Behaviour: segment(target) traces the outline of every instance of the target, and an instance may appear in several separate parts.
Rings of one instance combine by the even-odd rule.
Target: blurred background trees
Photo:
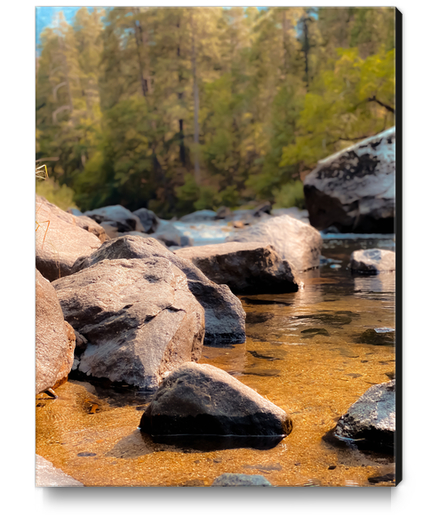
[[[36,99],[36,159],[48,166],[50,183],[43,183],[53,194],[58,191],[82,210],[119,203],[132,210],[147,206],[164,218],[200,209],[216,209],[222,205],[234,208],[256,200],[269,200],[278,207],[303,206],[302,180],[321,158],[394,125],[395,103],[395,12],[393,8],[241,8],[162,8],[144,7],[93,9],[81,7],[70,24],[61,14],[42,34],[37,60]]]

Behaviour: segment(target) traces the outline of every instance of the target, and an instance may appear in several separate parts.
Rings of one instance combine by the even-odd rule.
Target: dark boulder
[[[204,335],[204,310],[188,290],[186,276],[167,259],[154,257],[147,259],[115,259],[101,261],[70,276],[58,280],[53,283],[65,317],[75,330],[87,340],[85,349],[79,357],[78,371],[97,378],[106,378],[113,382],[120,382],[146,389],[154,389],[164,374],[186,361],[198,360],[201,353]]]
[[[304,189],[305,201],[311,224],[320,230],[333,226],[343,233],[349,232],[364,233],[393,233],[395,213],[395,127],[364,140],[319,162],[317,167],[304,179]]]
[[[168,260],[182,271],[186,275],[189,289],[205,310],[205,344],[224,344],[241,343],[245,341],[245,314],[240,300],[224,285],[218,285],[210,280],[191,262],[176,255],[152,237],[144,238],[137,236],[123,236],[107,242],[93,254],[87,258],[77,260],[73,268],[74,273],[105,259],[141,259],[158,258],[162,257]]]
[[[226,284],[235,293],[263,294],[268,293],[282,293],[298,291],[298,284],[291,266],[286,260],[282,260],[271,245],[251,242],[231,242],[225,243],[179,249],[174,252],[179,257],[188,259],[195,265],[210,279],[218,284]]]
[[[340,419],[337,424],[334,433],[336,437],[361,442],[362,445],[384,449],[393,449],[395,442],[396,419],[395,414],[395,396],[396,386],[395,379],[389,382],[373,386],[366,391],[348,410]]]
[[[286,436],[292,431],[292,422],[284,411],[224,371],[213,366],[186,362],[166,377],[141,418],[140,427],[142,431],[151,435],[188,435],[192,434],[203,435]]]

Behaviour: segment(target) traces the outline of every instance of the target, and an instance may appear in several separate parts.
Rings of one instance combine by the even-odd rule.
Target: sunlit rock
[[[185,274],[165,258],[152,258],[146,259],[115,259],[102,261],[53,283],[66,320],[87,340],[85,349],[79,358],[78,371],[97,378],[106,378],[113,382],[124,383],[146,389],[155,389],[164,374],[186,361],[197,361],[201,354],[204,335],[204,310],[189,290]]]
[[[307,224],[288,215],[282,215],[265,220],[253,225],[238,230],[226,240],[233,242],[256,242],[267,245],[272,245],[275,250],[282,260],[286,260],[299,272],[318,267],[320,263],[320,255],[322,244],[322,239],[320,233],[314,228]]]
[[[65,322],[62,310],[54,288],[36,269],[36,391],[36,395],[50,388],[55,388],[65,381],[72,367],[75,344],[75,335],[69,324]]]
[[[63,211],[59,208],[48,202],[44,198],[36,196],[36,267],[44,277],[51,281],[70,274],[73,265],[77,258],[89,255],[101,245],[101,239],[107,239],[105,232],[102,227],[88,219],[88,225],[85,220]],[[82,222],[81,227],[78,222]]]
[[[168,260],[186,275],[189,289],[205,310],[205,344],[220,344],[243,343],[245,339],[245,314],[241,302],[230,290],[226,285],[218,285],[206,277],[190,260],[181,258],[169,250],[152,237],[144,238],[137,236],[123,236],[107,242],[88,258],[78,259],[72,270],[76,272],[106,259],[124,259],[163,258]]]

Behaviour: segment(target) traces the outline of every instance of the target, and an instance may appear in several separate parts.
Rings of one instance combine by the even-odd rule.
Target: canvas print
[[[299,487],[392,487],[401,480],[400,306],[401,182],[400,159],[401,17],[395,7],[36,7],[35,304],[36,453],[35,482],[38,487],[128,486],[133,487]]]

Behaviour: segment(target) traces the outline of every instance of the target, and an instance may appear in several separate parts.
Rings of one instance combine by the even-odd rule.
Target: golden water
[[[395,293],[394,274],[381,274],[376,277],[353,277],[346,269],[350,252],[356,248],[377,246],[376,241],[326,241],[323,255],[343,261],[338,269],[329,265],[303,275],[304,289],[296,293],[241,297],[247,316],[247,341],[229,348],[204,347],[200,363],[208,363],[227,371],[290,414],[293,422],[293,432],[272,449],[241,448],[212,450],[156,443],[136,429],[149,398],[129,388],[113,389],[71,379],[57,390],[58,399],[52,400],[43,395],[38,395],[36,409],[36,452],[86,486],[210,486],[216,477],[226,472],[264,475],[274,486],[392,486],[392,481],[370,482],[369,478],[393,473],[396,468],[394,456],[359,449],[353,445],[340,444],[328,437],[338,419],[371,385],[389,381],[395,375],[395,347],[358,343],[358,336],[368,328],[395,327]],[[393,242],[385,239],[378,247],[391,248]],[[302,331],[314,328],[323,334]]]

